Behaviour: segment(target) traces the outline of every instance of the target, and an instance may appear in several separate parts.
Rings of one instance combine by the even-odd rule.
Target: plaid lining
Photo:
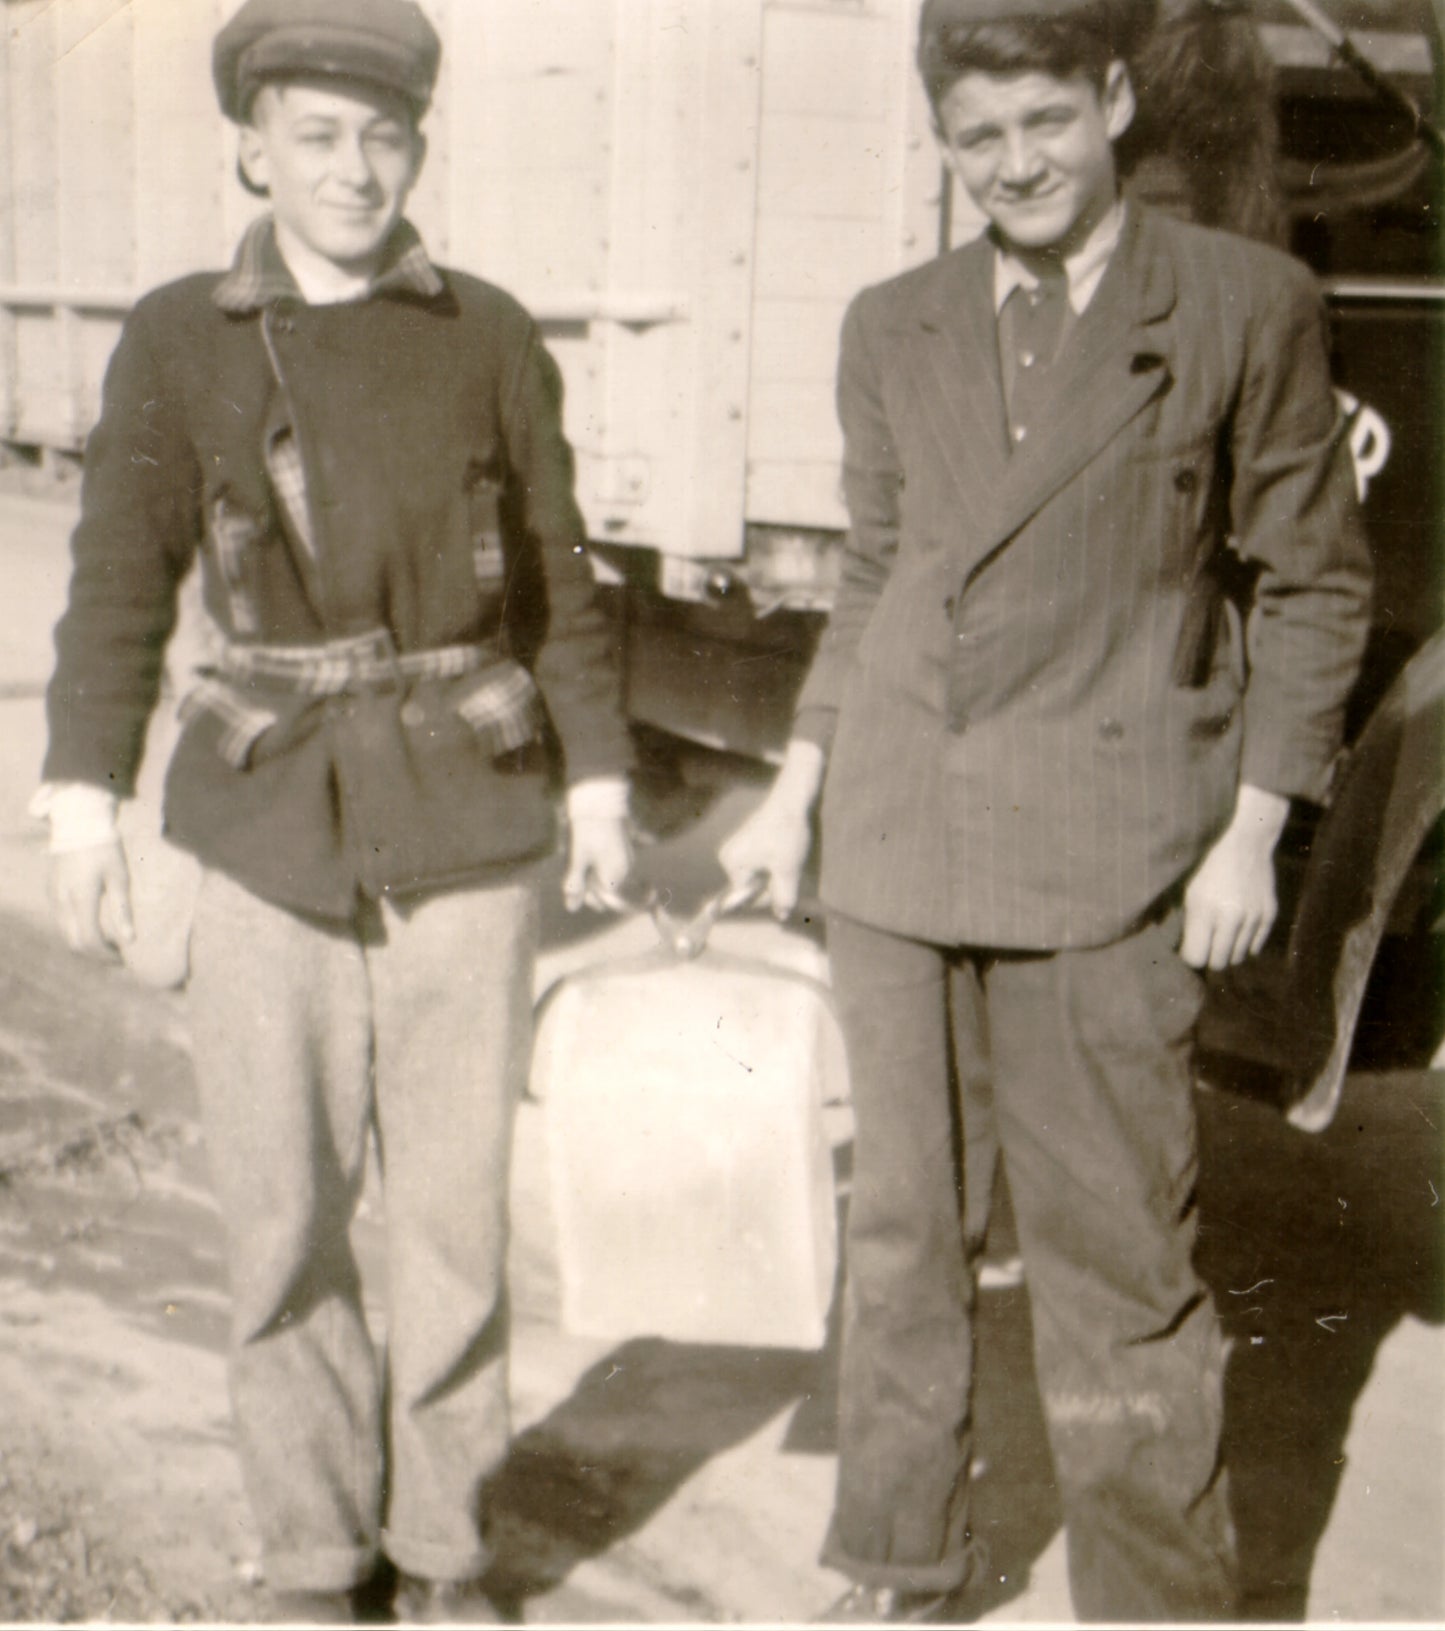
[[[197,680],[181,701],[178,712],[180,723],[186,725],[200,712],[208,712],[221,721],[224,728],[219,745],[221,757],[236,770],[245,768],[255,744],[262,734],[276,723],[278,716],[274,711],[248,705],[224,681],[205,675]]]
[[[228,644],[217,667],[224,677],[243,683],[256,680],[273,682],[307,696],[326,697],[357,689],[377,689],[412,681],[453,679],[479,669],[492,660],[482,645],[455,645],[399,654],[388,631],[382,629],[313,646],[272,646],[246,643]]]
[[[216,678],[201,684],[220,691],[225,703],[217,707],[208,688],[195,706],[208,706],[238,725],[251,713],[225,683],[271,682],[308,697],[326,697],[362,689],[383,689],[423,681],[445,681],[476,673],[479,679],[454,705],[459,716],[498,753],[513,751],[537,739],[544,717],[540,693],[530,673],[511,659],[493,657],[480,645],[455,645],[399,654],[387,630],[313,646],[228,645],[221,654]],[[241,765],[259,730],[241,745],[241,759],[230,761]]]
[[[303,298],[275,243],[274,218],[263,214],[248,227],[240,242],[232,268],[213,290],[212,299],[221,309],[238,315],[257,310],[281,298]],[[444,292],[444,282],[428,256],[416,230],[405,220],[398,222],[384,250],[381,268],[368,293],[408,293],[432,299]]]
[[[301,454],[292,427],[284,426],[267,441],[265,449],[265,463],[274,490],[303,547],[312,558],[316,558],[316,548],[309,513],[305,472]]]
[[[521,748],[538,736],[542,721],[541,697],[533,677],[518,664],[504,660],[494,672],[490,672],[456,704],[457,711],[478,735],[490,740],[494,754]]]

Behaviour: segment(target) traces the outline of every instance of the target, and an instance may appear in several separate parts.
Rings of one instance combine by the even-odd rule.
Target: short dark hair
[[[1063,80],[1082,75],[1102,93],[1111,61],[1126,57],[1133,42],[1132,8],[1120,5],[1117,0],[1085,0],[1081,5],[1028,15],[986,15],[974,19],[946,5],[925,5],[921,18],[916,62],[934,112],[953,84],[967,72],[1006,75],[1039,72]]]

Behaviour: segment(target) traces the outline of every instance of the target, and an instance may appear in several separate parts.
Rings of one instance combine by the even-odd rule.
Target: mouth
[[[1046,189],[1025,194],[1008,194],[1000,199],[1000,203],[1008,208],[1016,210],[1028,210],[1046,206],[1056,201],[1060,195],[1061,190],[1055,185]]]

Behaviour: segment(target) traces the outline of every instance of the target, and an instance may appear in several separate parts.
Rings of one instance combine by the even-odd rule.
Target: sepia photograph
[[[1445,0],[0,0],[0,1512],[0,1625],[1445,1625]]]

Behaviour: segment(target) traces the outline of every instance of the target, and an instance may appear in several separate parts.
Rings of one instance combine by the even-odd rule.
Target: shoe
[[[294,1591],[273,1590],[268,1593],[272,1623],[298,1626],[321,1625],[353,1625],[357,1623],[356,1605],[351,1590],[331,1592],[298,1590]]]
[[[970,1536],[967,1543],[967,1564],[963,1580],[946,1590],[915,1590],[854,1584],[813,1622],[838,1625],[932,1624],[937,1625],[967,1625],[977,1621],[984,1605],[979,1599],[979,1586],[989,1572],[989,1550],[982,1537]]]
[[[515,1623],[516,1615],[507,1613],[479,1579],[452,1581],[429,1580],[403,1575],[398,1586],[394,1602],[395,1623],[406,1625],[487,1625]]]
[[[911,1591],[890,1587],[871,1587],[855,1583],[813,1622],[828,1625],[944,1624],[961,1622],[951,1619],[949,1609],[957,1593],[950,1592]]]

